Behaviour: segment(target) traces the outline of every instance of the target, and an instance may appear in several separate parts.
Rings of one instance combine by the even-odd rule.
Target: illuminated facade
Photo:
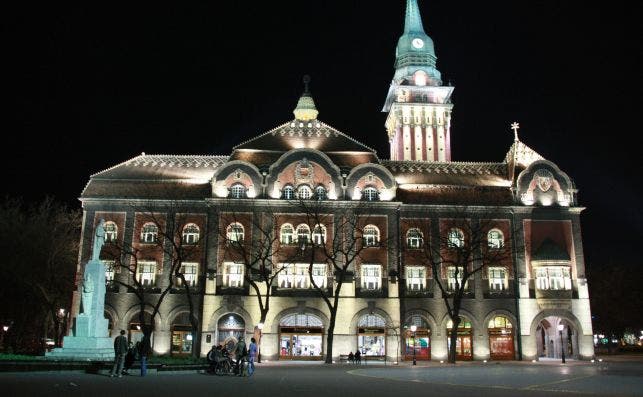
[[[407,0],[405,29],[397,44],[395,72],[383,110],[389,113],[385,125],[391,147],[390,160],[380,159],[374,150],[321,121],[312,96],[307,88],[295,107],[293,120],[234,147],[231,155],[141,155],[93,175],[81,195],[84,211],[79,280],[90,251],[94,226],[103,217],[110,236],[101,256],[108,266],[107,279],[127,283],[136,276],[152,295],[168,286],[170,259],[156,243],[159,233],[175,224],[178,215],[186,221],[181,235],[192,248],[190,259],[182,264],[187,283],[200,292],[197,307],[201,334],[191,335],[186,298],[178,288],[167,296],[155,320],[154,351],[163,354],[182,354],[198,348],[203,355],[216,343],[232,344],[242,335],[251,336],[260,320],[256,293],[248,287],[244,266],[226,256],[222,249],[222,228],[228,241],[245,241],[257,234],[250,217],[225,221],[228,212],[247,213],[254,203],[268,203],[282,207],[275,230],[286,252],[304,240],[322,244],[332,230],[309,224],[291,203],[295,200],[322,200],[331,206],[363,199],[373,205],[364,241],[369,246],[342,289],[333,348],[334,357],[359,349],[365,354],[394,360],[410,358],[411,326],[415,325],[415,352],[418,360],[446,360],[449,319],[435,279],[439,276],[447,286],[455,283],[456,269],[444,268],[443,274],[433,275],[430,266],[416,259],[413,252],[427,240],[452,232],[443,228],[454,208],[476,211],[493,209],[497,227],[487,232],[490,246],[515,246],[511,259],[488,267],[469,281],[461,315],[464,320],[458,335],[458,354],[461,359],[521,359],[556,358],[564,348],[568,357],[589,358],[593,356],[592,330],[579,217],[583,208],[578,206],[574,183],[563,171],[525,145],[516,136],[504,160],[497,162],[452,162],[450,150],[451,87],[442,84],[432,40],[424,31],[416,0]],[[320,359],[325,356],[329,311],[310,284],[306,264],[290,263],[277,277],[268,316],[262,330],[261,352],[264,359]],[[138,298],[123,285],[112,283],[106,296],[106,315],[110,320],[112,334],[127,328],[132,339],[139,337]],[[117,244],[135,247],[138,257],[135,275],[110,265]],[[332,285],[334,281],[327,265],[321,262],[312,268],[317,285]],[[190,209],[181,214],[168,210],[179,202]],[[396,248],[379,246],[379,241],[398,240]],[[455,246],[465,239],[456,232],[449,236]],[[136,209],[143,204],[152,207],[148,213]]]

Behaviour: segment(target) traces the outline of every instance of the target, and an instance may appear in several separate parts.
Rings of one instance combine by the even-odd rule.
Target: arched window
[[[294,189],[292,185],[286,185],[282,190],[282,198],[287,200],[291,200],[295,198],[294,191]]]
[[[182,234],[182,239],[184,244],[195,244],[199,241],[200,231],[197,225],[193,223],[189,223],[184,226]]]
[[[364,246],[371,247],[379,245],[380,238],[380,234],[379,230],[376,226],[372,225],[366,225],[363,230],[363,234]]]
[[[488,242],[488,247],[492,249],[500,249],[504,247],[504,237],[503,233],[499,230],[497,229],[493,229],[488,232],[487,238]]]
[[[490,320],[488,326],[488,328],[492,329],[495,328],[499,328],[503,329],[512,328],[512,324],[508,318],[504,316],[496,316]]]
[[[462,248],[464,245],[464,236],[463,232],[459,229],[455,228],[453,228],[449,230],[448,235],[448,247],[451,248]]]
[[[244,239],[244,229],[243,227],[240,223],[236,222],[231,224],[227,227],[226,234],[227,240],[234,243],[242,242]]]
[[[422,247],[423,245],[423,235],[421,231],[416,228],[412,228],[408,230],[406,238],[407,238],[407,246],[410,248],[417,249]]]
[[[305,185],[300,185],[297,190],[297,195],[299,199],[310,199],[312,196],[312,190],[309,186]]]
[[[326,200],[327,198],[327,192],[325,187],[320,185],[315,188],[315,196],[317,200]]]
[[[378,201],[379,199],[379,193],[377,189],[373,187],[367,187],[363,190],[362,194],[362,198],[367,201]]]
[[[141,242],[144,243],[154,243],[157,241],[158,237],[158,227],[153,223],[145,223],[142,228],[141,235]]]
[[[280,233],[280,242],[283,244],[292,244],[295,242],[294,231],[293,227],[291,224],[287,223],[281,226]]]
[[[326,229],[324,225],[319,224],[314,227],[312,235],[313,244],[317,245],[321,245],[325,243],[326,241]]]
[[[246,188],[243,184],[237,183],[239,184],[234,184],[230,189],[230,196],[237,199],[246,197]]]
[[[115,242],[117,238],[118,234],[118,228],[115,222],[110,221],[106,221],[104,225],[105,237],[105,242]]]
[[[308,243],[310,236],[310,229],[308,225],[304,224],[301,224],[297,226],[297,242],[300,244],[304,244],[304,245]]]

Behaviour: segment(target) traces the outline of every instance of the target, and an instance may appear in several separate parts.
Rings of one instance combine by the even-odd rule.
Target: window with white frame
[[[183,228],[182,235],[183,243],[188,245],[197,244],[199,240],[200,234],[200,230],[197,225],[193,223],[189,223]]]
[[[154,261],[138,261],[136,275],[138,282],[142,285],[146,287],[150,287],[154,286],[157,267],[157,263]]]
[[[105,237],[105,242],[114,242],[117,240],[118,234],[118,228],[115,222],[111,221],[107,221],[104,225]]]
[[[326,230],[325,226],[319,224],[315,226],[313,230],[312,237],[313,244],[318,245],[323,245],[326,241]]]
[[[450,291],[455,291],[458,287],[462,285],[463,271],[463,267],[451,266],[447,268],[447,289]],[[464,288],[467,289],[468,280]],[[456,286],[456,281],[457,283],[458,286]]]
[[[315,189],[315,196],[317,200],[326,200],[327,198],[327,192],[325,187],[323,186],[317,186]]]
[[[504,247],[504,237],[503,233],[499,230],[497,229],[493,229],[488,232],[487,237],[488,243],[488,247],[492,249],[499,249]]]
[[[420,230],[416,228],[412,228],[407,231],[407,246],[412,249],[418,249],[422,247],[423,245],[423,236]]]
[[[313,279],[318,288],[325,288],[326,286],[327,275],[326,272],[327,266],[324,264],[313,264],[313,269],[312,267],[313,275]]]
[[[287,200],[291,200],[295,198],[294,189],[292,185],[288,185],[284,187],[282,191],[282,198]]]
[[[181,266],[180,271],[184,276],[186,284],[191,287],[196,286],[198,279],[198,263],[194,262],[184,262]],[[177,285],[182,287],[182,280],[179,278],[177,278]]]
[[[154,243],[157,241],[158,237],[158,228],[154,223],[150,223],[148,222],[143,225],[141,233],[141,242],[144,243]]]
[[[281,264],[279,268],[278,279],[278,284],[279,288],[293,288],[294,280],[295,268],[293,264]]]
[[[536,280],[537,288],[541,290],[571,290],[571,285],[570,268],[566,266],[551,266],[547,267],[540,267],[536,268]]]
[[[298,187],[297,191],[297,195],[299,199],[309,199],[312,197],[313,193],[311,188],[307,185],[302,185]]]
[[[363,230],[363,240],[364,246],[369,247],[379,246],[380,237],[380,233],[378,228],[374,225],[366,225]]]
[[[244,272],[244,265],[239,263],[225,262],[223,265],[223,285],[226,287],[233,287],[237,288],[243,286]]]
[[[508,285],[507,276],[507,272],[505,268],[501,267],[489,267],[488,272],[489,284],[489,288],[491,292],[498,292],[505,291]]]
[[[241,243],[244,239],[244,228],[240,223],[236,222],[231,224],[227,227],[226,233],[227,241],[234,243]]]
[[[381,265],[363,264],[361,267],[361,288],[364,290],[379,290],[381,287]]]
[[[238,183],[231,186],[230,191],[230,196],[237,199],[246,197],[246,187],[242,184]]]
[[[422,291],[425,289],[426,275],[426,268],[422,266],[406,266],[406,283],[408,291]]]
[[[295,264],[294,269],[294,288],[300,289],[304,289],[309,288],[309,284],[308,265],[306,264]]]
[[[448,247],[451,248],[460,248],[464,247],[464,234],[461,229],[455,228],[453,228],[449,230],[447,238],[448,242]]]
[[[310,229],[308,225],[304,224],[301,224],[297,226],[297,243],[301,245],[305,245],[309,242],[310,238]]]
[[[367,201],[375,201],[379,200],[379,193],[377,189],[373,187],[365,187],[362,193],[362,198]]]
[[[292,225],[288,223],[281,225],[280,232],[280,242],[283,244],[293,244],[295,241],[294,230]]]
[[[115,266],[115,261],[113,260],[102,260],[100,261],[104,264],[105,270],[105,281],[106,285],[110,285],[113,284],[115,276],[116,271]]]
[[[282,269],[278,275],[278,284],[279,288],[285,288],[308,289],[313,287],[310,281],[308,264],[281,264],[279,268]],[[326,286],[326,264],[313,264],[312,273],[313,271],[313,278],[318,287],[323,288]]]

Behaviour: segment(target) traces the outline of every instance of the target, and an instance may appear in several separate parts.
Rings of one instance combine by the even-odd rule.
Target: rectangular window
[[[279,288],[293,288],[294,280],[294,265],[290,264],[281,264],[279,268],[278,279],[278,284]]]
[[[313,264],[313,279],[318,288],[325,288],[326,286],[326,265],[324,264]]]
[[[237,263],[224,263],[224,269],[223,282],[224,286],[229,287],[234,287],[238,288],[243,286],[244,270],[244,265]]]
[[[425,267],[419,266],[407,266],[406,269],[406,273],[407,289],[410,291],[422,291],[425,289],[426,271]]]
[[[499,292],[507,290],[507,273],[505,268],[494,267],[490,267],[488,272],[489,276],[489,287],[490,291],[495,292]]]
[[[156,273],[157,263],[153,261],[139,261],[138,263],[136,276],[139,283],[146,287],[150,287],[154,286],[155,282],[155,277]]]
[[[191,287],[196,286],[198,278],[198,263],[186,262],[181,265],[181,273],[183,273],[186,283]],[[182,284],[181,279],[177,279],[177,285],[181,286]]]
[[[455,291],[458,287],[462,285],[463,267],[458,267],[456,276],[456,267],[450,266],[447,270],[447,289],[450,291]],[[464,285],[465,290],[468,286],[468,280]],[[456,287],[456,280],[458,285]]]
[[[296,264],[295,267],[294,284],[294,288],[300,289],[304,289],[309,288],[309,284],[308,265],[304,264]]]
[[[538,289],[543,290],[571,290],[571,285],[570,268],[566,266],[552,266],[548,267],[542,267],[536,268],[536,284]]]
[[[365,290],[378,290],[382,287],[380,286],[381,280],[381,265],[361,265],[361,288]]]
[[[105,282],[106,286],[112,285],[114,281],[115,273],[115,261],[113,260],[101,260],[105,267]]]

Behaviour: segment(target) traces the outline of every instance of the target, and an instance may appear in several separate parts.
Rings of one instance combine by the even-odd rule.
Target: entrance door
[[[415,355],[416,361],[423,360],[423,361],[430,360],[431,356],[430,333],[430,329],[418,329],[415,333],[415,341],[413,336],[413,332],[409,330],[406,331],[405,344],[405,354],[404,359],[409,361],[413,360],[413,351],[415,348]]]
[[[511,323],[505,316],[497,316],[490,320],[488,327],[489,338],[490,356],[491,360],[511,360],[515,359],[514,345],[513,328]]]
[[[467,361],[472,360],[472,330],[470,321],[463,319],[462,320],[457,331],[456,346],[456,360],[463,360]],[[451,343],[451,329],[453,324],[450,319],[447,325],[447,345],[450,350]]]

